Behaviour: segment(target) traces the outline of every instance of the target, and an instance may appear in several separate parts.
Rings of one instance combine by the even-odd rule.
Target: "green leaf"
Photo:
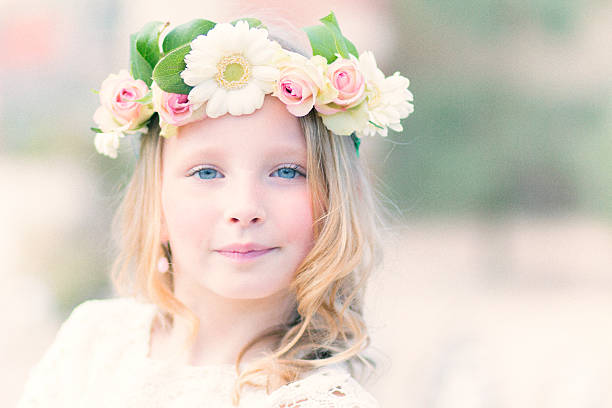
[[[337,21],[336,17],[333,11],[330,14],[324,17],[319,20],[320,21],[326,26],[333,29],[338,29],[336,30],[340,31],[339,25]]]
[[[98,133],[103,133],[103,132],[100,128],[96,128],[92,127],[90,129],[95,132]]]
[[[161,51],[159,45],[159,37],[162,30],[168,25],[161,22],[156,21],[154,22],[150,22],[144,25],[142,29],[137,34],[137,38],[136,42],[137,50],[144,59],[148,62],[151,67],[155,67],[161,56]]]
[[[308,36],[310,41],[313,52],[313,55],[322,55],[327,61],[330,64],[337,59],[336,53],[338,52],[333,34],[327,27],[318,25],[316,26],[305,27],[304,30]]]
[[[343,58],[349,58],[349,54],[353,54],[356,57],[360,57],[354,44],[347,39],[342,33],[335,14],[332,12],[320,20],[324,25],[312,26],[304,28],[308,37],[314,55],[320,55],[326,58],[329,65],[337,59],[336,54],[340,54]]]
[[[325,28],[326,27],[332,32],[335,43],[339,54],[344,58],[349,58],[349,51],[344,38],[341,32],[337,21],[335,16],[332,11],[329,15],[319,20],[324,24]]]
[[[325,25],[325,26],[331,30],[334,34],[335,41],[337,42],[338,49],[343,51],[339,53],[345,58],[348,58],[348,53],[352,54],[357,57],[359,56],[356,48],[353,43],[344,36],[341,31],[335,15],[332,11],[329,15],[319,20]]]
[[[135,33],[130,36],[130,50],[131,72],[132,76],[136,79],[141,79],[150,87],[152,83],[152,79],[151,78],[153,70],[152,66],[147,61],[139,52],[137,48],[137,39],[138,33]]]
[[[184,83],[183,79],[180,77],[180,73],[186,68],[185,57],[191,50],[191,44],[186,44],[169,53],[158,62],[153,71],[153,78],[159,87],[166,92],[181,94],[188,94],[192,87]]]
[[[353,43],[345,37],[343,36],[344,39],[349,52],[351,54],[358,58],[359,56],[357,49]]]
[[[266,28],[261,21],[255,18],[241,18],[235,20],[230,23],[231,24],[235,26],[239,21],[246,21],[249,25],[250,28]]]
[[[349,58],[350,53],[358,58],[358,52],[354,44],[345,37],[342,34],[334,13],[332,12],[327,16],[319,20],[324,24],[322,25],[312,26],[304,28],[309,38],[313,51],[313,55],[320,55],[326,58],[329,64],[337,59],[337,53],[344,58]]]
[[[217,24],[211,21],[202,19],[195,19],[176,27],[166,35],[163,41],[162,48],[165,54],[177,48],[186,44],[191,43],[198,35],[205,35]]]

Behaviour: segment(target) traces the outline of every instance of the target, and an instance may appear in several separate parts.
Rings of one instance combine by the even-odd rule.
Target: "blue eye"
[[[199,170],[194,174],[197,174],[200,179],[212,179],[221,177],[221,175],[217,170],[210,168],[204,168]]]
[[[295,168],[287,167],[282,167],[271,174],[274,176],[288,179],[292,179],[303,174],[296,169]]]

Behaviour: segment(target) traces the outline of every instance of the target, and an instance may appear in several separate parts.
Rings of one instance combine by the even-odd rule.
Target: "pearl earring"
[[[162,274],[168,272],[169,268],[169,264],[168,259],[164,256],[163,256],[159,258],[157,265],[158,271]]]
[[[168,272],[170,268],[170,260],[172,256],[169,241],[168,243],[162,244],[163,255],[158,259],[157,267],[158,271],[162,274],[164,274]]]

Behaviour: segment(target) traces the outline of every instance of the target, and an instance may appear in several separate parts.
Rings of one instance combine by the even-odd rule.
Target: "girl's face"
[[[237,117],[229,115],[213,119],[205,119],[181,127],[177,137],[164,140],[162,179],[162,241],[170,242],[174,272],[177,278],[229,298],[256,299],[268,297],[287,289],[298,266],[313,246],[312,210],[306,175],[306,142],[297,118],[290,114],[283,103],[273,97],[266,97],[263,108],[254,113]]]

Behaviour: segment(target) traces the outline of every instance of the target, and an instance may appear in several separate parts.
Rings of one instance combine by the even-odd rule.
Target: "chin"
[[[238,269],[224,265],[214,265],[210,270],[215,272],[204,278],[203,285],[219,296],[232,299],[264,299],[282,293],[287,293],[293,277],[293,273],[287,272],[293,268],[273,262],[260,265],[253,268]]]
[[[235,280],[222,282],[218,281],[213,285],[209,286],[210,290],[223,297],[233,299],[264,299],[282,293],[287,293],[289,289],[290,281],[283,281],[267,282],[259,276],[252,275],[242,280]]]
[[[250,300],[264,299],[283,292],[287,292],[289,287],[277,288],[276,287],[270,288],[263,288],[253,285],[253,287],[238,285],[230,285],[228,286],[217,287],[209,288],[219,296],[230,299],[243,300],[252,299]]]

